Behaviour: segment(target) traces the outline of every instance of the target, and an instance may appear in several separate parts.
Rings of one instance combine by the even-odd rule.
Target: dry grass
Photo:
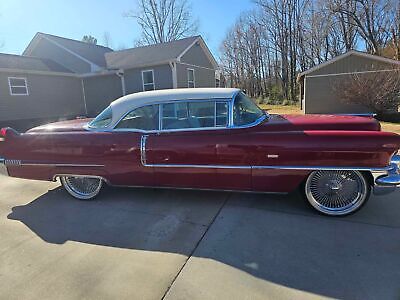
[[[261,107],[261,108],[273,114],[302,114],[302,112],[299,106],[292,106],[272,105],[268,105],[264,104],[259,106]],[[400,134],[400,124],[396,123],[382,122],[380,122],[382,126],[382,131],[394,132],[398,134]]]

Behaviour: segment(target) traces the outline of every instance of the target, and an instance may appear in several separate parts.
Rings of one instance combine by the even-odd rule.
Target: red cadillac
[[[54,181],[59,178],[66,191],[76,198],[84,200],[91,199],[98,195],[103,185],[202,189],[286,193],[300,188],[311,205],[321,213],[329,215],[346,215],[354,212],[364,205],[368,199],[372,188],[391,191],[400,184],[400,156],[396,154],[400,147],[400,136],[393,133],[382,132],[379,123],[372,118],[345,116],[317,115],[269,115],[259,108],[238,89],[182,89],[145,92],[125,96],[115,101],[94,119],[77,120],[55,123],[34,128],[21,134],[10,128],[2,128],[0,138],[0,171],[9,176],[29,179]]]

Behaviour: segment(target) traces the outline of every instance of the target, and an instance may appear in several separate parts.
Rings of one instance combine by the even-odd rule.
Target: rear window
[[[112,111],[111,107],[108,107],[96,117],[93,121],[89,123],[89,127],[92,128],[104,128],[108,127],[111,123],[112,119]]]

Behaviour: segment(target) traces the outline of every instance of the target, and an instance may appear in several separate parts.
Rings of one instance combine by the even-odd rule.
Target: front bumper
[[[8,169],[5,163],[5,159],[4,158],[0,158],[0,175],[2,175],[9,176]]]
[[[391,161],[391,169],[388,170],[385,174],[375,178],[375,181],[376,185],[386,187],[393,187],[400,186],[400,155],[394,155]]]
[[[395,155],[392,159],[390,164],[391,168],[387,171],[383,173],[372,173],[375,181],[374,192],[375,195],[384,195],[395,191],[396,187],[400,187],[400,155]]]

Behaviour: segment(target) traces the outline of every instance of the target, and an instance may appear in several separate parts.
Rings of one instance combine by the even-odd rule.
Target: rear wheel
[[[90,200],[96,197],[99,193],[103,185],[103,181],[101,178],[93,177],[69,176],[60,177],[62,185],[69,194],[76,198],[80,200]]]
[[[341,216],[353,213],[359,209],[365,204],[369,197],[370,191],[370,186],[364,176],[358,171],[345,170],[331,171],[318,170],[311,173],[308,178],[305,185],[305,195],[310,204],[319,212],[327,215],[336,216]]]

